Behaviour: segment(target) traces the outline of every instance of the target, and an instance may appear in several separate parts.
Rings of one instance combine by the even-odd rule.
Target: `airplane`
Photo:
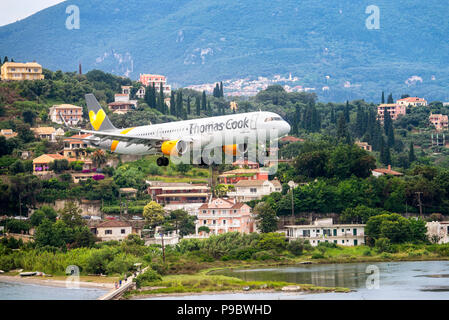
[[[226,145],[221,137],[226,137],[226,141],[242,140],[262,131],[277,130],[278,138],[287,135],[290,130],[290,125],[276,113],[262,111],[204,118],[127,128],[118,129],[113,125],[93,94],[86,94],[86,100],[90,123],[94,130],[87,130],[71,127],[66,122],[64,118],[60,115],[66,127],[74,131],[92,135],[85,138],[72,138],[85,141],[91,146],[120,154],[145,155],[161,155],[156,162],[158,166],[168,166],[170,160],[165,156],[176,155],[182,155],[192,148],[210,148],[212,139],[218,141],[218,147],[222,147],[224,152],[234,155],[247,153],[248,147],[247,143]],[[201,165],[208,163],[201,158]],[[196,143],[201,140],[200,144]]]

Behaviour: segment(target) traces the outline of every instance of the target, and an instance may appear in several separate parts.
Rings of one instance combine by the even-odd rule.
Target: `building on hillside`
[[[372,146],[370,145],[366,142],[357,141],[354,143],[362,149],[370,152],[372,151]]]
[[[44,140],[48,140],[51,142],[57,141],[56,140],[56,129],[53,127],[38,127],[36,128],[31,128],[30,130],[34,132],[35,138],[41,139]]]
[[[156,231],[154,237],[146,239],[145,240],[145,245],[154,245],[152,244],[162,245],[162,243],[165,245],[176,245],[179,241],[180,238],[178,230],[167,232],[162,235],[161,233],[161,229],[160,227],[156,227]]]
[[[260,200],[263,196],[268,195],[274,192],[282,192],[282,186],[279,180],[271,180],[273,181],[265,180],[241,180],[235,184],[235,192],[228,192],[227,195],[229,197],[234,198],[239,202],[244,202],[254,200]]]
[[[87,142],[81,139],[86,139],[92,135],[90,134],[78,134],[70,137],[71,139],[67,138],[63,140],[64,144],[64,148],[63,153],[64,157],[68,158],[72,158],[84,160],[88,158],[88,155],[86,149],[89,146]],[[76,140],[79,139],[81,140]]]
[[[111,221],[106,221],[102,222],[96,226],[91,227],[91,231],[102,241],[109,241],[114,240],[121,241],[125,239],[128,235],[133,234],[133,229],[131,224],[127,222],[113,220]]]
[[[169,205],[180,204],[205,203],[210,196],[210,190],[208,186],[204,185],[184,183],[171,183],[155,181],[147,181],[147,184],[149,184],[147,191],[157,203]]]
[[[9,139],[17,136],[19,134],[15,132],[11,129],[1,129],[0,132],[0,136],[4,136],[7,139]]]
[[[143,84],[146,87],[155,85],[156,92],[159,92],[161,83],[162,83],[163,91],[165,95],[171,95],[171,86],[166,83],[166,77],[162,75],[148,74],[140,74],[139,82]]]
[[[122,94],[127,95],[128,95],[129,98],[131,96],[131,92],[133,87],[131,86],[121,86],[122,92]]]
[[[435,126],[436,130],[440,131],[441,130],[445,130],[443,129],[448,128],[448,115],[438,114],[430,114],[429,119],[430,123]]]
[[[71,125],[76,125],[82,120],[83,116],[83,108],[81,107],[68,104],[63,104],[59,105],[55,105],[49,109],[49,117],[52,122],[60,124],[64,123],[60,115],[60,113],[66,122]]]
[[[435,242],[441,244],[445,243],[449,243],[449,221],[431,221],[433,222],[428,222],[426,223],[427,233],[428,238],[433,242]]]
[[[308,240],[312,246],[317,246],[318,244],[327,242],[345,246],[356,246],[365,244],[365,237],[364,232],[365,224],[333,224],[332,218],[327,219],[320,219],[316,220],[310,225],[291,225],[285,226],[287,232],[286,234],[289,241],[299,239]]]
[[[401,106],[412,107],[423,106],[427,106],[428,104],[426,100],[422,98],[416,97],[409,97],[401,99],[400,99],[396,101],[396,104]]]
[[[59,154],[45,154],[38,157],[33,160],[33,174],[38,175],[44,175],[51,174],[54,172],[50,170],[50,164],[56,160],[61,160],[65,159],[65,157]]]
[[[42,66],[35,62],[27,63],[5,62],[1,67],[1,81],[10,81],[33,80],[43,80],[44,76],[42,73]]]
[[[392,120],[397,120],[398,116],[405,115],[406,113],[406,105],[388,104],[380,104],[377,108],[378,115],[378,119],[382,122],[384,121],[384,117],[387,111],[389,113]]]
[[[258,169],[259,167],[259,163],[247,160],[248,159],[238,159],[231,164],[242,169]]]
[[[210,199],[209,203],[204,203],[199,209],[196,224],[196,234],[199,234],[198,228],[205,226],[209,228],[211,234],[221,234],[229,232],[251,233],[255,231],[254,219],[251,212],[251,207],[243,203],[221,198]]]
[[[395,171],[391,169],[391,164],[390,166],[389,164],[387,169],[381,168],[377,168],[372,170],[372,175],[376,177],[382,176],[385,175],[400,176],[404,175],[402,173]]]
[[[260,168],[256,169],[237,169],[224,172],[218,176],[219,182],[223,184],[234,184],[242,180],[268,180],[268,171]]]
[[[108,106],[109,110],[113,112],[115,114],[125,114],[130,111],[136,109],[136,105],[132,102],[128,101],[124,102],[113,102],[108,104]]]

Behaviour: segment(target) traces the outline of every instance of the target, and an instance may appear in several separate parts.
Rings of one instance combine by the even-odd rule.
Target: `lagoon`
[[[175,299],[198,300],[264,299],[271,300],[381,300],[402,300],[406,299],[423,300],[449,300],[449,261],[418,261],[416,262],[390,262],[338,264],[317,264],[255,269],[241,269],[217,271],[213,273],[235,277],[250,281],[284,281],[301,284],[311,284],[319,286],[336,287],[345,287],[354,290],[349,293],[318,293],[314,294],[304,293],[261,292],[190,295],[186,296],[149,298],[150,299]],[[371,270],[378,270],[378,282],[371,281],[377,277]]]

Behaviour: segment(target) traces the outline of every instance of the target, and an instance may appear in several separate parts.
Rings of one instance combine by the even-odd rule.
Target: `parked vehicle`
[[[132,220],[143,220],[143,218],[139,216],[134,216],[133,215]]]
[[[101,217],[97,216],[91,216],[90,219],[93,220],[101,220]]]
[[[88,215],[84,215],[86,216],[82,216],[82,218],[88,220],[92,218]]]

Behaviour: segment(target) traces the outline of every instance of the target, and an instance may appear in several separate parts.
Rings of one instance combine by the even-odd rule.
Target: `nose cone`
[[[290,132],[291,128],[291,127],[288,122],[284,121],[282,126],[281,131],[282,135],[286,135]]]

